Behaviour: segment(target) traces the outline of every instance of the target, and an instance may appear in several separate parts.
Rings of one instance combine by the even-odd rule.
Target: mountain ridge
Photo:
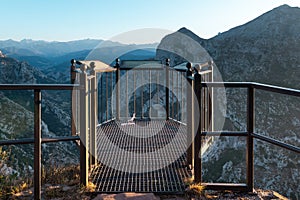
[[[300,7],[292,7],[286,4],[284,4],[269,11],[263,14],[248,22],[230,29],[227,31],[221,33],[209,39],[209,40],[215,38],[222,36],[226,36],[230,35],[230,32],[235,31],[235,33],[240,32],[241,32],[240,29],[244,29],[250,25],[254,23],[260,23],[258,22],[262,20],[262,21],[270,23],[270,22],[274,23],[279,22],[283,22],[279,20],[273,20],[276,19],[280,19],[282,16],[282,14],[286,15],[284,17],[285,19],[291,18],[290,20],[294,21],[292,22],[296,22],[300,19],[299,8]],[[257,32],[251,32],[251,35],[260,33],[259,29]],[[298,27],[299,27],[299,23],[293,23]],[[292,28],[295,26],[292,26],[288,28]],[[261,35],[255,35],[255,37],[256,37]],[[262,30],[260,31],[265,30],[267,29],[261,29]],[[295,36],[299,37],[299,34]],[[269,32],[264,32],[267,33]]]
[[[204,40],[184,27],[176,32],[166,36],[160,43],[156,52],[156,58],[163,61],[167,58],[171,58],[171,65],[174,66],[184,62],[208,62],[211,58],[214,62],[214,72],[218,69],[224,82],[257,82],[291,88],[300,89],[299,79],[300,75],[300,8],[294,8],[284,5],[270,11],[241,26],[233,28],[210,39]],[[299,145],[299,136],[300,126],[299,122],[300,104],[299,98],[264,91],[256,90],[255,95],[255,132],[295,146]],[[293,199],[299,198],[300,185],[299,174],[300,163],[298,161],[300,157],[297,154],[255,139],[255,187],[273,189]],[[203,159],[203,180],[210,182],[235,182],[240,183],[245,181],[246,173],[245,161],[241,159],[245,154],[246,141],[241,138],[231,138],[221,137],[210,147]],[[246,113],[247,109],[247,92],[243,89],[228,89],[224,94],[215,92],[214,97],[226,97],[223,103],[222,99],[216,98],[216,105],[214,112],[224,117],[229,125],[225,127],[225,131],[246,131],[247,123]],[[189,57],[184,55],[185,51],[191,53]],[[205,50],[199,52],[199,45]],[[163,50],[168,46],[168,51]]]
[[[300,64],[299,56],[300,48],[300,24],[298,20],[300,20],[300,8],[290,7],[285,5],[274,9],[241,26],[229,30],[210,39],[202,39],[191,31],[185,28],[178,29],[178,31],[163,38],[158,47],[156,58],[163,61],[166,57],[173,58],[172,64],[177,65],[187,61],[186,59],[168,52],[164,54],[160,52],[163,44],[171,45],[170,40],[171,36],[177,33],[182,33],[201,45],[213,59],[215,63],[222,75],[225,81],[251,81],[277,85],[285,87],[300,88],[300,83],[296,81],[292,82],[291,80],[297,80],[297,77],[300,77],[300,72],[299,68]],[[289,69],[289,74],[293,78],[282,81],[281,76],[288,76],[288,71],[280,69]],[[178,38],[172,41],[175,49],[175,44],[179,45]],[[293,11],[291,16],[283,15],[289,10]],[[239,73],[244,73],[244,80],[240,79]],[[274,19],[280,19],[281,23],[274,23]],[[258,78],[254,73],[262,73]],[[270,82],[269,77],[275,77]],[[191,60],[192,63],[198,60]],[[251,34],[260,32],[260,34]]]

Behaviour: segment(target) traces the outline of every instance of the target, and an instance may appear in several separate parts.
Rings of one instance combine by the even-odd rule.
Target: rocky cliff
[[[33,124],[34,118],[33,109],[33,91],[27,91],[16,90],[12,91],[0,91],[0,109],[1,113],[0,124],[0,136],[1,140],[12,139],[33,138]],[[70,106],[68,98],[70,97],[67,92],[53,91],[42,91],[42,133],[43,137],[52,137],[70,134]],[[0,60],[0,84],[24,84],[47,83],[54,82],[54,80],[50,79],[37,69],[32,67],[25,62],[20,62],[14,59],[7,57],[2,57]],[[30,173],[32,172],[33,162],[33,145],[18,145],[14,146],[4,146],[3,150],[9,153],[9,158],[7,164],[6,162],[4,173],[6,173],[9,168],[11,173],[15,172],[19,174]],[[76,153],[77,148],[71,143],[57,143],[53,144],[43,144],[43,156],[42,160],[44,165],[51,164],[49,163],[64,164],[73,163],[78,161],[78,157]],[[0,164],[0,168],[4,166]]]
[[[283,5],[268,12],[245,24],[227,31],[207,40],[201,38],[184,27],[178,31],[163,38],[158,48],[156,55],[157,59],[171,58],[173,66],[185,61],[202,62],[212,58],[224,81],[252,81],[300,89],[299,79],[300,75],[300,23],[300,8],[295,8]],[[260,141],[256,139],[255,144],[255,187],[270,188],[294,198],[299,198],[300,184],[300,156],[288,151]],[[299,98],[276,94],[269,92],[256,91],[256,132],[272,137],[293,145],[299,145],[300,119],[300,103]],[[206,181],[229,182],[245,182],[245,138],[219,138],[211,147],[204,158],[204,177]],[[246,91],[242,89],[227,89],[226,94],[227,104],[223,114],[227,121],[225,129],[230,130],[246,130]],[[196,57],[180,54],[180,50],[191,52],[199,52]],[[185,36],[194,41],[193,46],[187,44]],[[179,34],[184,36],[180,38],[175,37]],[[208,54],[199,54],[205,50]],[[202,46],[199,50],[196,44]]]

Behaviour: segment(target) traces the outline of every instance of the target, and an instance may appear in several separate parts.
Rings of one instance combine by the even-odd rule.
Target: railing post
[[[210,100],[211,98],[210,103],[210,131],[214,131],[214,89],[212,86],[210,89]],[[214,82],[214,70],[213,61],[210,62],[211,71],[210,82]]]
[[[167,58],[166,61],[165,67],[166,66],[165,72],[166,74],[166,81],[165,79],[166,83],[166,120],[170,119],[169,118],[169,71],[170,63],[170,59]]]
[[[195,102],[198,105],[199,109],[199,114],[198,112],[194,112],[194,118],[193,116],[194,124],[195,137],[194,140],[194,173],[195,179],[193,180],[197,183],[201,183],[202,181],[202,169],[201,150],[201,146],[202,140],[201,136],[202,126],[202,115],[203,109],[201,105],[202,105],[202,88],[201,81],[202,83],[202,78],[200,74],[200,70],[196,72],[194,76],[194,92],[196,97]]]
[[[252,133],[254,133],[255,121],[255,99],[254,88],[255,87],[251,86],[249,87],[248,88],[248,98],[247,102],[248,106],[247,107],[247,115],[248,113],[247,120],[247,130],[248,134],[247,139],[247,161],[246,159],[247,165],[247,187],[248,192],[253,192],[254,184],[254,149],[253,138]]]
[[[120,59],[116,59],[116,65],[115,63],[116,73],[116,120],[119,120],[120,116],[120,90],[119,92],[120,85],[119,81],[120,75]]]
[[[97,112],[98,111],[97,104],[97,74],[95,71],[95,66],[90,66],[92,67],[90,75],[94,77],[91,80],[90,85],[91,83],[90,100],[91,103],[89,108],[90,114],[90,156],[91,154],[90,160],[90,164],[92,165],[96,164],[97,156],[96,137],[97,115],[98,117]]]
[[[71,135],[74,136],[76,135],[76,128],[74,116],[75,114],[75,110],[72,110],[76,108],[76,95],[75,91],[72,90],[71,93]],[[76,62],[73,58],[71,61],[71,68],[70,72],[71,84],[75,84],[76,78]]]
[[[186,77],[187,82],[186,87],[186,94],[187,104],[186,108],[187,118],[187,164],[191,166],[192,170],[193,168],[193,137],[194,133],[193,116],[194,109],[193,86],[193,72],[191,63],[187,63],[186,68],[187,66]]]
[[[37,200],[41,199],[41,91],[39,90],[34,90],[34,199]]]
[[[87,82],[86,65],[82,64],[81,67],[81,71],[82,71],[80,79],[81,90],[80,91],[80,119],[80,180],[81,184],[82,184],[86,186],[88,183],[88,149],[87,151],[88,143],[88,86]]]

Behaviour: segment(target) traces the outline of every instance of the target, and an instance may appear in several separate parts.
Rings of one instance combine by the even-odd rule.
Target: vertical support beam
[[[136,81],[137,83],[136,78],[136,70],[133,69],[133,77],[134,75],[133,80],[133,85],[134,93],[133,91],[134,103],[134,112],[132,113],[136,113],[137,116],[137,112],[136,105],[137,105],[136,98],[136,84],[137,86]],[[127,106],[129,106],[128,104]],[[128,88],[128,85],[127,86]]]
[[[125,107],[126,105],[126,112],[125,117],[128,117],[129,115],[129,108],[128,93],[128,86],[129,88],[128,83],[128,73],[126,72],[125,76],[126,74],[126,85],[125,89],[126,93],[125,92],[126,99],[125,103],[126,101]]]
[[[151,109],[151,107],[153,105],[152,101],[152,97],[151,92],[152,94],[151,85],[151,80],[152,82],[151,75],[151,70],[147,70],[149,71],[149,104]],[[150,109],[149,108],[148,114],[148,118],[151,119],[151,112],[150,111],[152,110]]]
[[[193,169],[193,162],[192,164],[193,158],[193,136],[194,132],[193,127],[194,129],[193,120],[193,115],[194,107],[193,109],[194,104],[193,99],[193,74],[192,67],[191,63],[187,63],[186,68],[187,66],[186,77],[187,82],[186,87],[186,98],[187,104],[186,108],[187,120],[187,164],[190,165]]]
[[[116,61],[115,68],[117,69],[116,72],[116,120],[119,120],[120,116],[120,90],[119,92],[120,85],[119,81],[120,77],[120,59],[116,59]]]
[[[103,74],[102,74],[99,81],[100,81],[100,86],[99,91],[101,95],[99,96],[100,100],[99,99],[98,106],[101,108],[97,111],[99,112],[100,109],[100,115],[99,119],[101,124],[104,120],[103,119],[103,109],[104,111],[103,104],[103,81],[104,77]],[[99,105],[100,102],[100,107]]]
[[[169,70],[169,80],[170,80],[170,75],[171,73],[171,81],[170,81],[169,82],[169,86],[171,90],[171,94],[170,92],[169,90],[169,97],[171,100],[171,103],[169,113],[170,111],[169,117],[171,116],[172,119],[175,119],[174,114],[174,94],[173,96],[174,88],[174,75],[173,70]],[[171,99],[170,96],[170,94],[171,95]]]
[[[203,120],[202,115],[203,111],[202,104],[202,85],[201,87],[202,78],[201,76],[197,71],[194,76],[194,92],[196,97],[195,104],[198,104],[199,110],[199,114],[198,112],[194,112],[194,125],[195,129],[194,148],[194,180],[197,184],[202,182],[202,169],[201,150],[201,146],[202,140],[201,135]]]
[[[210,130],[208,131],[214,131],[214,89],[212,86],[210,89]],[[209,64],[210,64],[211,72],[210,78],[210,82],[214,82],[214,72],[213,61],[210,61]]]
[[[207,109],[207,102],[206,98],[207,96],[207,92],[206,88],[202,88],[202,94],[201,92],[202,96],[201,98],[202,102],[202,110],[201,114],[202,124],[203,131],[207,130],[207,112],[206,107]],[[202,76],[202,77],[205,83],[206,81],[207,83],[207,73],[204,73]]]
[[[141,109],[141,117],[143,120],[144,116],[144,112],[143,108],[144,102],[144,84],[142,81],[141,90],[141,107],[138,108]],[[144,73],[142,72],[145,70],[141,70],[140,73],[141,77],[144,77]]]
[[[88,148],[87,150],[88,144],[88,87],[86,69],[86,65],[82,64],[84,65],[81,65],[81,71],[82,71],[80,79],[81,90],[80,91],[80,119],[80,181],[85,187],[88,183]]]
[[[97,155],[96,138],[96,134],[97,118],[98,114],[97,113],[98,109],[97,111],[97,75],[95,71],[95,66],[92,66],[91,75],[91,76],[95,76],[91,79],[90,85],[91,84],[90,98],[91,102],[90,107],[90,146],[90,156],[91,154],[90,160],[90,164],[92,165],[96,164]]]
[[[248,134],[247,141],[247,161],[246,159],[247,167],[247,184],[248,192],[253,192],[254,184],[254,146],[252,133],[254,132],[255,124],[255,100],[254,87],[252,86],[251,85],[248,89],[248,98],[247,105],[248,103],[247,110],[248,115],[247,120],[247,130]]]
[[[71,90],[71,135],[74,136],[76,135],[76,128],[74,116],[76,112],[75,110],[77,102],[76,101],[76,94],[74,90]],[[73,58],[71,61],[70,78],[71,76],[71,84],[75,84],[76,78],[76,70],[75,72],[76,66],[76,62]]]
[[[41,199],[41,91],[39,90],[34,90],[34,199],[37,200]]]
[[[166,66],[165,70],[166,76],[166,81],[165,79],[166,83],[166,120],[170,119],[169,118],[169,71],[170,63],[170,59],[167,58],[166,61],[165,67]]]
[[[182,99],[182,93],[181,92],[181,96],[178,97],[176,107],[177,111],[176,114],[177,112],[177,116],[176,120],[180,121],[181,119],[180,103],[181,100]],[[181,86],[180,87],[180,79],[181,81],[179,74],[181,73],[178,71],[176,71],[177,79],[177,91],[179,94],[179,88],[183,86]],[[180,98],[181,98],[180,100],[179,98]],[[182,85],[182,82],[181,84]]]
[[[108,86],[109,83],[108,78],[108,72],[105,72],[106,81],[105,86],[106,96],[105,100],[106,100],[105,106],[106,104],[106,121],[110,120],[109,119],[109,114],[108,110],[109,106],[109,101],[108,100],[109,96],[108,91],[109,91]]]

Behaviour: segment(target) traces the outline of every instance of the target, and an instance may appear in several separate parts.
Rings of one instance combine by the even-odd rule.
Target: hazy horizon
[[[135,0],[125,1],[118,0],[113,3],[93,0],[88,2],[83,2],[78,0],[72,1],[60,1],[56,0],[47,2],[40,2],[35,0],[21,1],[14,0],[1,3],[3,17],[2,22],[2,29],[0,33],[0,41],[11,39],[16,41],[20,41],[24,39],[31,39],[35,41],[41,40],[51,42],[62,42],[88,39],[105,40],[109,40],[113,37],[125,32],[146,28],[150,28],[166,30],[172,32],[176,31],[182,27],[186,27],[202,38],[207,39],[214,37],[219,33],[227,31],[234,27],[242,25],[271,10],[279,6],[286,4],[292,7],[300,7],[300,1],[296,0],[280,0],[274,1],[246,0],[242,2],[237,0],[231,0],[224,2],[215,0],[207,2],[203,2],[196,0],[190,0],[188,4],[178,0],[174,0],[143,2]]]

